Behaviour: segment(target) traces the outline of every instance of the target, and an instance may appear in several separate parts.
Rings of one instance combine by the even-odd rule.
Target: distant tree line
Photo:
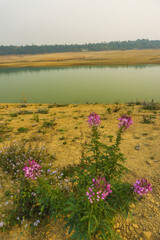
[[[35,54],[54,53],[67,52],[88,51],[101,51],[122,50],[143,49],[156,49],[160,48],[160,40],[139,39],[135,41],[114,41],[107,43],[108,42],[94,43],[81,44],[76,44],[66,45],[68,44],[60,45],[43,45],[39,46],[35,45],[17,46],[12,45],[8,46],[5,46],[1,45],[0,48],[0,55],[5,55],[26,54]]]

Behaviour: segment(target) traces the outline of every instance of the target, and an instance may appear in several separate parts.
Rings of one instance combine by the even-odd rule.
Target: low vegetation
[[[59,226],[61,230],[53,233],[55,239],[74,239],[78,240],[83,239],[93,240],[108,239],[131,239],[144,237],[148,234],[140,226],[141,232],[136,228],[127,230],[128,222],[133,216],[133,226],[142,221],[145,227],[150,226],[148,232],[156,239],[159,229],[159,221],[154,222],[153,219],[158,218],[158,208],[159,178],[157,174],[159,170],[159,164],[156,150],[159,145],[157,128],[159,121],[159,109],[155,110],[157,115],[153,115],[153,110],[142,109],[142,105],[125,105],[116,103],[116,105],[77,105],[77,111],[71,104],[64,108],[62,113],[58,108],[50,108],[49,114],[43,115],[35,113],[38,106],[26,106],[32,111],[32,115],[24,114],[24,121],[14,117],[12,122],[7,122],[7,127],[12,128],[10,140],[4,140],[0,145],[0,186],[2,190],[0,194],[0,225],[2,238],[12,230],[18,232],[18,228],[23,234],[28,229],[29,239],[42,239],[42,232],[45,240],[49,236],[44,234],[44,228],[48,229],[53,219],[55,221],[54,226],[60,222]],[[154,119],[154,124],[142,124],[142,117]],[[151,215],[150,222],[146,222],[138,214]],[[8,117],[7,113],[0,121],[5,122]],[[74,117],[81,121],[78,127]],[[64,226],[63,235],[58,237]],[[14,106],[9,107],[9,111],[14,110]],[[17,128],[21,132],[17,136]],[[55,113],[57,118],[52,120]],[[47,109],[44,104],[42,109]],[[150,208],[156,209],[157,213]]]

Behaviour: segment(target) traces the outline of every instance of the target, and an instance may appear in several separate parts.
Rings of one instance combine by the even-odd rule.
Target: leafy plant
[[[37,122],[39,122],[39,115],[38,114],[34,114],[33,116],[33,120]]]
[[[47,121],[44,121],[43,124],[42,128],[43,127],[48,128],[53,126],[57,124],[55,123],[52,121],[53,122],[49,121],[51,122]]]
[[[153,121],[152,120],[152,116],[143,116],[143,120],[142,123],[145,124],[151,124],[155,122]]]
[[[44,109],[40,108],[37,110],[37,113],[44,114],[48,114],[48,109]]]
[[[29,129],[24,127],[20,127],[19,129],[18,127],[18,133],[25,133],[29,131]]]
[[[11,112],[10,117],[17,117],[18,115],[18,113],[12,113]]]
[[[37,162],[40,164],[43,162],[45,163],[49,156],[47,152],[47,151],[46,147],[42,146],[40,147],[38,141],[34,146],[29,143],[24,142],[20,141],[21,142],[13,142],[8,146],[4,146],[2,150],[1,152],[0,150],[0,167],[2,167],[3,171],[8,173],[12,175],[13,178],[17,178],[21,175],[24,164],[28,159],[32,158]]]

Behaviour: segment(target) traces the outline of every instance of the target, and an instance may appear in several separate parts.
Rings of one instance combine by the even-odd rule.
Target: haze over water
[[[122,103],[140,100],[151,101],[153,98],[155,102],[160,102],[160,83],[159,79],[160,73],[160,66],[150,65],[145,66],[103,67],[79,67],[57,68],[38,68],[0,69],[0,103],[19,103],[22,97],[26,98],[28,103],[52,103],[83,104],[87,102],[92,103],[98,102],[99,103],[114,103],[118,101]]]

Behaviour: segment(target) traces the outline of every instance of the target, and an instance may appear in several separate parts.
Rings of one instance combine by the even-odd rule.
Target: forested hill
[[[65,52],[90,51],[104,51],[119,50],[123,50],[144,49],[160,49],[160,40],[151,40],[143,39],[141,40],[139,39],[135,41],[118,41],[112,42],[106,43],[108,42],[95,43],[91,43],[79,45],[80,44],[62,45],[43,45],[39,46],[35,45],[17,46],[9,45],[11,46],[0,46],[0,55],[5,55],[26,54],[34,54],[55,53]]]

